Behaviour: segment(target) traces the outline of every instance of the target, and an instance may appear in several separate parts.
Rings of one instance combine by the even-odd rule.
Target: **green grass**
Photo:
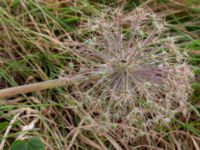
[[[149,148],[174,149],[182,148],[189,149],[198,149],[200,142],[200,75],[200,56],[193,52],[200,51],[200,10],[198,1],[188,1],[186,5],[174,3],[168,0],[164,1],[159,0],[156,4],[148,3],[149,7],[163,17],[164,17],[172,34],[180,36],[177,44],[183,52],[186,48],[191,51],[189,60],[195,74],[195,80],[192,85],[194,91],[191,97],[192,111],[188,112],[188,116],[177,116],[171,124],[158,127],[158,130],[153,130],[148,134],[138,131],[138,134],[134,135],[136,128],[122,123],[109,123],[106,112],[101,114],[93,114],[91,109],[85,104],[90,103],[100,110],[98,104],[92,104],[92,98],[86,95],[80,95],[81,102],[68,94],[73,91],[79,92],[79,85],[72,86],[37,92],[30,93],[0,100],[0,143],[5,139],[6,141],[2,149],[9,149],[11,144],[23,133],[22,127],[29,125],[33,120],[37,120],[33,129],[26,131],[25,137],[30,137],[39,136],[48,149],[57,150],[66,149],[70,147],[72,149],[118,149],[151,149]],[[74,74],[78,72],[78,66],[91,64],[92,63],[80,58],[72,53],[73,48],[70,44],[70,38],[79,41],[84,41],[88,39],[92,36],[90,28],[83,26],[90,19],[101,15],[107,7],[115,8],[123,5],[123,10],[128,12],[143,4],[144,0],[133,1],[130,0],[123,4],[123,0],[117,2],[114,0],[99,0],[94,2],[93,0],[79,0],[75,2],[71,2],[62,3],[57,1],[40,3],[36,0],[15,0],[11,1],[1,0],[0,6],[0,89],[4,88],[58,78],[62,76]],[[127,134],[135,140],[128,143],[122,138]],[[105,122],[98,123],[94,116],[104,118]],[[9,129],[9,125],[13,118],[19,115]],[[115,133],[120,130],[122,133]]]

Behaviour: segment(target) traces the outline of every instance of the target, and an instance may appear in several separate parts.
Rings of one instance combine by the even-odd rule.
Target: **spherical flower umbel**
[[[165,26],[165,22],[157,16],[148,8],[139,8],[128,14],[118,13],[113,13],[111,17],[107,15],[99,18],[93,23],[95,28],[99,32],[95,34],[91,44],[86,47],[89,52],[84,54],[91,57],[87,58],[96,58],[97,65],[94,67],[98,70],[102,70],[103,74],[89,90],[88,94],[95,96],[102,101],[102,106],[109,114],[111,121],[123,121],[138,127],[147,128],[152,127],[159,123],[167,123],[173,118],[175,114],[182,112],[186,112],[188,107],[188,98],[191,93],[191,88],[190,83],[193,75],[187,63],[187,56],[184,51],[180,51],[177,47],[173,38]]]

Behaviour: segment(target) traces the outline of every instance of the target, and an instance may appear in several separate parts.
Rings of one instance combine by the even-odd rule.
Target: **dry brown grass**
[[[191,104],[190,97],[192,92],[191,82],[194,78],[186,51],[181,46],[181,41],[186,41],[184,36],[168,28],[173,26],[164,21],[162,11],[166,6],[155,3],[160,7],[153,8],[159,13],[155,13],[148,7],[140,8],[125,12],[121,9],[102,7],[102,4],[91,3],[85,0],[63,4],[63,1],[56,1],[51,4],[47,1],[30,0],[28,1],[22,0],[18,3],[4,2],[0,11],[0,28],[1,32],[0,39],[0,89],[4,88],[40,82],[44,86],[43,81],[50,81],[55,78],[63,88],[58,88],[42,91],[38,88],[24,90],[32,93],[17,95],[7,98],[1,98],[0,105],[0,124],[6,128],[0,128],[1,148],[8,149],[13,141],[39,136],[48,150],[72,149],[127,150],[137,149],[142,150],[167,149],[171,150],[182,149],[199,149],[200,141],[198,106]],[[65,84],[65,77],[70,78],[77,77],[82,80]],[[182,10],[175,10],[169,14],[183,13]],[[188,36],[197,37],[196,31],[186,35]],[[57,87],[57,85],[49,85],[40,89],[47,89],[51,87]],[[186,28],[181,28],[187,34]]]

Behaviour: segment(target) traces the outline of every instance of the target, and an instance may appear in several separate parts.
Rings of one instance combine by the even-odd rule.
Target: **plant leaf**
[[[18,140],[12,143],[10,150],[45,150],[45,145],[41,142],[40,138],[36,137],[34,137],[29,139],[23,140]]]
[[[0,131],[4,130],[6,128],[8,128],[6,127],[10,124],[9,123],[8,121],[3,121],[5,122],[1,122],[0,125]]]

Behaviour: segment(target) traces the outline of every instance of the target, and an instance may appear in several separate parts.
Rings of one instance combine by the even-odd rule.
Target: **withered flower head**
[[[88,93],[93,95],[105,102],[105,101],[111,104],[104,106],[105,110],[109,112],[112,120],[124,120],[124,121],[139,127],[149,127],[158,123],[162,123],[169,122],[173,118],[176,113],[187,111],[188,103],[188,97],[191,92],[190,82],[193,75],[186,61],[187,56],[184,51],[180,51],[177,47],[173,38],[165,26],[165,22],[157,16],[148,8],[139,8],[128,14],[118,13],[111,16],[106,15],[93,21],[93,27],[98,31],[87,48],[88,52],[87,55],[89,59],[94,57],[98,58],[97,70],[102,70],[103,74],[89,91]]]

